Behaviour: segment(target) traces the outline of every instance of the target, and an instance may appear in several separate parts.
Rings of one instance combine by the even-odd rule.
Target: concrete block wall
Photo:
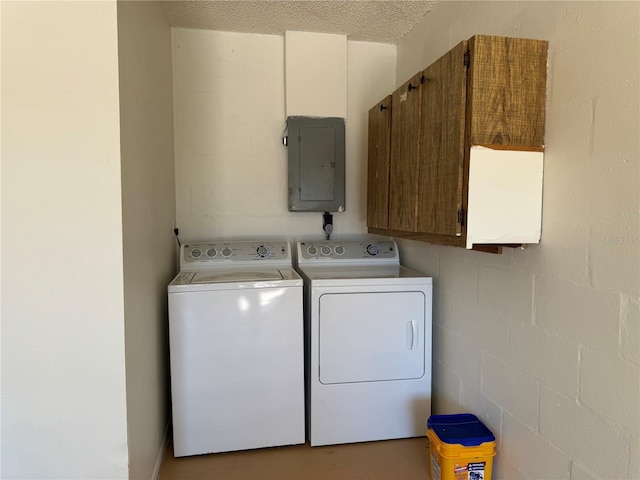
[[[549,40],[548,84],[542,242],[525,250],[508,250],[499,256],[405,240],[399,241],[403,263],[434,275],[434,413],[476,412],[495,434],[499,443],[493,478],[523,478],[584,479],[639,478],[640,408],[640,203],[639,199],[640,95],[640,4],[636,2],[442,2],[398,45],[397,85],[462,41],[479,33]]]

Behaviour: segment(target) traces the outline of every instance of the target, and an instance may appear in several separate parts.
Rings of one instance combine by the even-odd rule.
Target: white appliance
[[[183,244],[180,251],[180,272],[168,287],[171,378],[174,452],[176,457],[301,443],[305,443],[303,349],[302,280],[292,267],[291,250],[288,242],[239,242],[207,242]]]
[[[311,446],[422,436],[426,435],[426,424],[431,408],[432,279],[400,265],[397,246],[394,241],[367,242],[349,241],[345,242],[302,242],[297,245],[297,267],[305,282],[305,313],[307,432]]]

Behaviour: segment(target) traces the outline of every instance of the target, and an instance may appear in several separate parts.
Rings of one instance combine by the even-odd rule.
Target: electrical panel
[[[345,210],[345,123],[343,118],[291,116],[287,120],[287,127],[289,199],[289,211],[341,212]]]

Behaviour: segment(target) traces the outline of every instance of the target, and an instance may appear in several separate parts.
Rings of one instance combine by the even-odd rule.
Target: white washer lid
[[[250,270],[244,271],[230,271],[228,272],[212,271],[196,272],[190,282],[192,284],[229,283],[236,282],[244,282],[276,280],[283,280],[283,277],[279,270],[265,271],[254,271]]]
[[[168,293],[192,292],[216,290],[250,289],[261,288],[276,288],[302,286],[303,282],[299,274],[291,267],[282,267],[273,269],[266,268],[260,269],[248,268],[217,269],[202,271],[181,271],[168,286]]]

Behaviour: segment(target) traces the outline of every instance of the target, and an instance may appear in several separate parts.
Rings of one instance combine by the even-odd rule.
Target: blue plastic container
[[[433,415],[428,419],[427,428],[433,429],[442,442],[450,444],[459,444],[465,446],[477,446],[483,443],[495,441],[495,437],[491,431],[473,414],[452,414],[450,415]]]

